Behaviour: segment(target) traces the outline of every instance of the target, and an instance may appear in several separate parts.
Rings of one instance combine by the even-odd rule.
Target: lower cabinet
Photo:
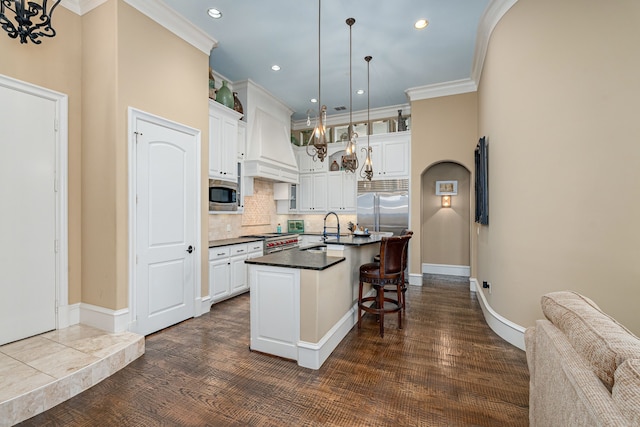
[[[263,252],[263,242],[255,242],[211,248],[209,250],[209,291],[213,303],[221,301],[249,290],[247,275],[247,265],[243,262],[248,258],[262,256]]]

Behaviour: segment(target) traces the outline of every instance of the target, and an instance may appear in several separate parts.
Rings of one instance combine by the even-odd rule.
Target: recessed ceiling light
[[[217,9],[213,8],[209,8],[207,12],[209,16],[215,19],[218,19],[222,17],[222,13]]]
[[[364,93],[366,92],[362,89],[360,89],[355,92],[359,95],[365,94]]]
[[[281,69],[279,65],[274,65],[270,68],[274,71],[279,71]]]
[[[419,29],[423,29],[427,27],[429,23],[429,21],[425,19],[421,19],[417,21],[416,22],[414,25],[415,28],[421,30]]]
[[[318,102],[316,98],[312,98],[310,101],[313,103],[317,103]]]

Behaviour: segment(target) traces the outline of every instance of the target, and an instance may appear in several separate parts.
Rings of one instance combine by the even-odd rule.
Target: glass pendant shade
[[[352,118],[352,27],[355,22],[355,18],[349,18],[345,21],[349,27],[349,48],[350,46],[349,55],[349,103],[350,117],[348,129],[348,134],[346,144],[345,155],[342,159],[342,166],[346,173],[347,172],[355,173],[358,168],[358,160],[356,150],[356,138],[359,136],[353,131]]]
[[[307,143],[307,154],[313,157],[314,162],[317,159],[323,162],[326,157],[327,153],[326,126],[326,106],[322,105],[318,114],[314,128]]]

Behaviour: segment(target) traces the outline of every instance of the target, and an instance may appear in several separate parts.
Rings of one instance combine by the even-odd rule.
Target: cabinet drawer
[[[263,242],[261,241],[257,241],[259,242],[254,242],[248,243],[248,252],[253,253],[251,252],[256,252],[264,250],[263,249]]]
[[[230,250],[230,246],[222,246],[224,247],[219,247],[209,248],[209,259],[210,261],[229,257],[231,253]]]
[[[245,254],[248,252],[248,248],[247,244],[239,244],[237,245],[233,245],[229,247],[230,249],[230,256],[234,256],[238,255]]]

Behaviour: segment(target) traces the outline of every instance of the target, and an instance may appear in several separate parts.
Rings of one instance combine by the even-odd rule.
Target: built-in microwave
[[[238,187],[236,183],[220,180],[209,179],[209,211],[238,211],[238,200],[237,202]]]

